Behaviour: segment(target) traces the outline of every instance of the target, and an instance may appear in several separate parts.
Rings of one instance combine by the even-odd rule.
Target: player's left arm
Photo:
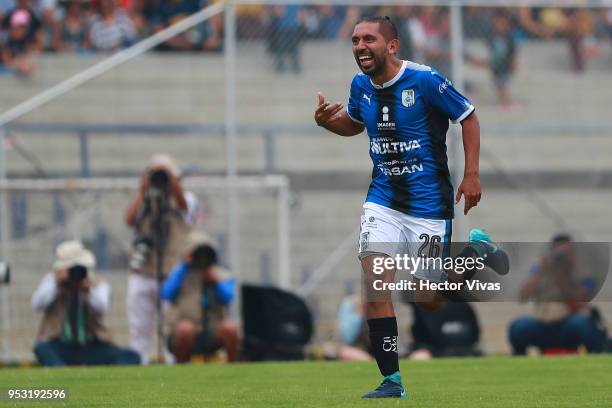
[[[475,109],[468,99],[455,89],[450,81],[433,69],[422,73],[422,85],[426,101],[441,112],[445,113],[452,122],[461,124],[463,133],[463,142],[465,157],[464,177],[457,190],[455,205],[459,202],[462,195],[464,198],[464,214],[477,205],[481,197],[481,190],[479,173],[480,127],[478,119],[474,111]]]
[[[469,210],[477,205],[481,198],[481,189],[479,173],[480,132],[480,125],[476,114],[473,110],[468,116],[461,121],[463,145],[464,147],[465,161],[464,174],[463,179],[457,190],[456,203],[458,203],[463,194],[464,199],[464,214],[467,214]]]

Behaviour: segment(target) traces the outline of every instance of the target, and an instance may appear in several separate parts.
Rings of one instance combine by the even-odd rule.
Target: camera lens
[[[87,268],[81,265],[77,265],[73,266],[68,269],[69,277],[69,281],[74,282],[79,282],[83,280],[86,276],[87,274]]]
[[[5,284],[9,284],[10,282],[10,268],[9,264],[4,262],[0,262],[0,285]]]
[[[166,189],[169,184],[170,180],[169,174],[164,170],[156,170],[150,173],[150,181],[151,185],[155,188],[162,189]]]

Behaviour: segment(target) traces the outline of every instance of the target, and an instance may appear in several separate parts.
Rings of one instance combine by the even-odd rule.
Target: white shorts
[[[432,258],[444,256],[438,248],[450,247],[442,244],[450,244],[452,232],[452,220],[436,220],[419,218],[367,201],[363,206],[359,239],[359,259],[370,255],[383,254],[393,258],[398,255],[402,256],[416,257],[427,256]],[[410,272],[418,279],[444,283],[447,279],[447,275],[443,268],[439,268],[436,263],[432,262],[433,266],[424,267],[424,264]],[[397,278],[405,279],[404,271],[397,271]],[[429,253],[431,247],[438,247],[437,252]],[[442,252],[446,252],[445,248]]]

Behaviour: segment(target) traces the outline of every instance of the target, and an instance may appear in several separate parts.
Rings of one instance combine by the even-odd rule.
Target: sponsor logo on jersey
[[[364,93],[363,96],[363,98],[367,100],[369,105],[370,105],[371,101],[371,94],[369,97],[368,95]]]
[[[384,105],[381,109],[382,114],[381,117],[382,121],[377,123],[377,126],[378,130],[394,130],[396,129],[396,125],[394,121],[391,121],[389,111],[390,113],[389,107]]]
[[[404,142],[386,142],[370,141],[370,149],[372,153],[377,154],[387,154],[402,153],[421,148],[420,141],[416,139]]]
[[[410,107],[414,105],[415,103],[415,94],[413,89],[406,89],[402,91],[401,99],[402,103],[402,105],[406,107]]]
[[[389,176],[401,176],[405,174],[410,174],[423,171],[423,163],[418,163],[420,164],[415,164],[403,166],[399,166],[390,168],[380,165],[378,166],[380,170],[384,175]]]
[[[446,89],[450,86],[452,86],[452,82],[448,79],[445,79],[445,81],[439,85],[439,91],[440,93],[444,93]]]

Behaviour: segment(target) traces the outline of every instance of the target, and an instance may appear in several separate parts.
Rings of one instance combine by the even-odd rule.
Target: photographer
[[[108,283],[100,281],[91,275],[95,264],[95,259],[92,253],[83,247],[80,241],[66,241],[58,246],[56,250],[57,259],[54,265],[55,272],[45,276],[32,296],[32,307],[44,313],[38,334],[34,352],[41,365],[48,366],[116,364],[139,364],[140,360],[138,354],[133,351],[116,347],[110,341],[110,336],[103,322],[103,316],[110,308],[110,287]]]
[[[163,154],[158,154],[153,156],[149,165],[141,178],[140,187],[127,208],[126,215],[126,224],[133,228],[135,234],[134,249],[130,263],[130,275],[128,279],[127,298],[127,308],[130,331],[130,346],[140,354],[142,363],[147,365],[149,356],[156,320],[160,306],[159,291],[159,284],[179,261],[184,251],[189,230],[188,220],[194,219],[193,210],[197,204],[194,199],[187,200],[189,196],[182,189],[179,176],[180,169],[170,156]]]
[[[523,302],[530,300],[534,302],[536,316],[525,316],[514,319],[509,328],[509,339],[514,355],[525,355],[529,346],[534,346],[543,351],[547,349],[574,349],[583,344],[590,353],[603,351],[606,334],[599,311],[588,304],[595,286],[594,277],[578,268],[576,249],[569,235],[561,234],[552,238],[551,247],[531,269],[529,277],[521,288],[520,299]]]
[[[234,298],[236,281],[228,273],[218,266],[216,253],[206,236],[194,230],[189,237],[189,249],[185,258],[172,272],[162,286],[161,295],[163,299],[173,304],[168,311],[166,320],[169,331],[168,346],[179,363],[187,362],[192,354],[210,355],[221,349],[226,350],[228,362],[235,361],[239,345],[238,326],[227,319],[228,306]]]

